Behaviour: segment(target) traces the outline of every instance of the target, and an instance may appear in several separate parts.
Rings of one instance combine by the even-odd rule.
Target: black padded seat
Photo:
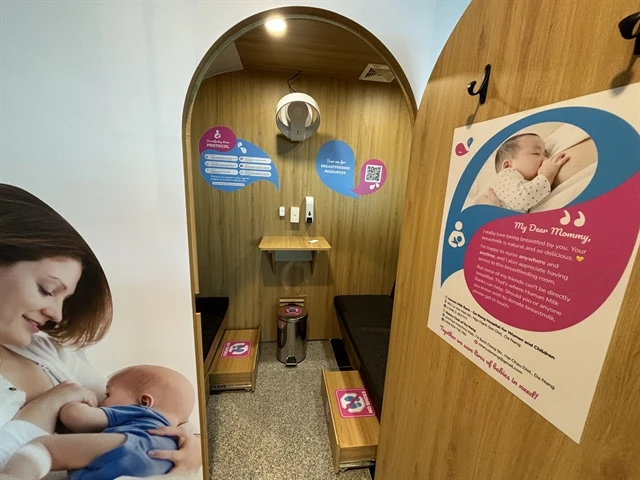
[[[393,298],[388,295],[347,295],[343,296],[335,296],[334,301],[336,311],[348,335],[360,363],[360,375],[369,394],[377,415],[380,416],[381,412],[389,344],[389,340],[393,305]]]
[[[203,353],[203,357],[206,358],[208,353],[221,326],[229,306],[229,299],[226,297],[204,297],[195,299],[196,311],[201,314],[202,341]]]

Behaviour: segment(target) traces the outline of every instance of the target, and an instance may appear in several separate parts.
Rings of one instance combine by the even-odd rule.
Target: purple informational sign
[[[227,152],[235,148],[236,144],[236,134],[230,129],[223,126],[216,126],[206,131],[202,136],[199,143],[199,152],[201,153],[207,150],[214,150],[218,152]]]

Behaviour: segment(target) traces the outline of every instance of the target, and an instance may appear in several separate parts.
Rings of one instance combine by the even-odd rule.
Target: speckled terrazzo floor
[[[211,477],[215,480],[231,479],[252,480],[371,480],[368,469],[349,470],[336,476],[333,470],[330,448],[321,395],[321,368],[337,369],[330,341],[315,341],[308,344],[307,358],[295,368],[287,368],[275,359],[276,343],[261,343],[256,392],[241,391],[220,393],[211,396],[207,407]]]

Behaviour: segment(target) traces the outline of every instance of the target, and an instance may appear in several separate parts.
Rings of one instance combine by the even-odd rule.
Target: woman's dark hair
[[[62,319],[57,325],[49,321],[42,329],[60,343],[81,347],[95,343],[102,339],[109,329],[112,318],[112,297],[106,277],[95,255],[79,233],[57,212],[35,196],[18,187],[0,183],[0,265],[5,267],[23,261],[37,261],[47,258],[72,258],[82,263],[82,274],[75,291],[63,304]]]

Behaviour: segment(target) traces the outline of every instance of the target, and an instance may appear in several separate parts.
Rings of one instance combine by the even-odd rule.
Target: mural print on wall
[[[116,371],[97,371],[87,362],[83,349],[103,340],[114,321],[111,291],[100,262],[80,234],[59,214],[39,198],[16,186],[0,184],[0,430],[0,474],[9,479],[42,478],[52,470],[69,470],[70,479],[113,479],[121,476],[142,477],[166,474],[175,469],[182,471],[185,478],[202,478],[199,471],[202,462],[200,439],[188,421],[195,404],[195,388],[183,374],[161,365],[135,365]],[[162,347],[150,343],[140,342],[139,348],[151,352]]]

